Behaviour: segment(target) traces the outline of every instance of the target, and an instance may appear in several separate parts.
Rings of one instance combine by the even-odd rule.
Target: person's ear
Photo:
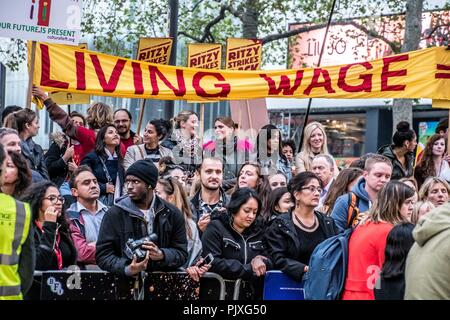
[[[77,198],[79,194],[77,189],[75,188],[71,188],[72,197],[73,195],[76,199]]]

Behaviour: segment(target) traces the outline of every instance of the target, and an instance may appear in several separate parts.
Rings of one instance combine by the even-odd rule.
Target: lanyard
[[[60,234],[57,229],[56,238],[56,242],[54,243],[54,247],[53,249],[57,259],[58,270],[62,270],[63,268],[63,262],[62,253],[59,247],[60,239]],[[44,233],[44,231],[39,221],[35,221],[35,223],[38,228],[41,232],[42,233]]]

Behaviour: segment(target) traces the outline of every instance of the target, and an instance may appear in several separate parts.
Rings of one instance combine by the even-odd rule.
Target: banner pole
[[[36,45],[36,41],[32,41],[31,53],[31,57],[29,73],[29,77],[28,88],[27,97],[26,108],[31,109],[32,90],[33,84],[34,73],[35,65]]]
[[[324,38],[322,44],[317,67],[320,67],[323,54],[328,33],[335,7],[336,1],[337,0],[333,0],[332,6],[331,9],[326,28]],[[299,146],[298,148],[298,152],[301,152],[304,136],[304,130],[308,122],[309,115],[312,102],[312,98],[309,98],[308,103],[307,110],[305,115],[304,122],[301,133],[300,138]]]
[[[146,101],[147,100],[143,99],[141,105],[141,107],[139,115],[137,130],[137,133],[136,133],[139,137],[140,133],[142,124],[143,117],[145,106]]]

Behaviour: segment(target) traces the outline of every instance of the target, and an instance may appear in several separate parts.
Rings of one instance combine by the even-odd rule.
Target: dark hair
[[[30,204],[31,209],[32,213],[33,221],[38,220],[39,216],[39,212],[41,207],[44,200],[45,194],[50,187],[58,188],[53,182],[49,181],[42,181],[37,183],[32,184],[24,193],[21,198],[22,201]],[[62,209],[61,214],[57,219],[57,221],[61,226],[60,231],[70,237],[70,233],[68,221],[67,221],[64,209]]]
[[[352,168],[347,168],[342,170],[338,175],[329,190],[324,200],[322,210],[323,208],[324,213],[330,214],[334,207],[334,205],[338,197],[348,192],[347,189],[350,183],[352,182],[363,174],[363,170],[359,168],[354,167]]]
[[[447,118],[440,120],[435,130],[435,133],[439,133],[439,132],[443,131],[445,132],[448,128],[448,118]]]
[[[215,126],[215,122],[219,121],[228,127],[234,129],[236,128],[236,124],[235,123],[232,119],[233,118],[221,116],[215,119],[213,123]]]
[[[228,213],[232,216],[233,216],[238,213],[242,205],[244,205],[248,200],[252,198],[256,200],[258,204],[258,209],[257,214],[258,216],[261,211],[262,207],[262,205],[261,201],[256,191],[252,189],[248,188],[240,188],[233,193],[227,207]]]
[[[263,209],[262,215],[265,220],[268,221],[274,213],[278,214],[282,213],[276,210],[275,207],[283,196],[284,194],[289,193],[289,190],[285,187],[281,187],[272,191],[269,196],[268,201],[268,205],[264,208]]]
[[[412,233],[415,225],[411,223],[399,223],[392,228],[387,237],[385,252],[385,260],[382,268],[381,275],[384,278],[392,278],[404,274],[405,268],[405,263],[410,249],[414,243],[414,239]]]
[[[114,117],[118,112],[122,111],[126,113],[127,113],[128,116],[130,121],[132,120],[132,116],[130,112],[126,109],[125,108],[121,108],[115,111],[114,112]]]
[[[78,175],[82,173],[87,171],[91,173],[93,173],[92,169],[87,165],[81,165],[76,169],[75,169],[70,178],[69,183],[69,187],[72,188],[76,188],[76,184],[75,181]]]
[[[279,146],[278,151],[279,157],[280,157],[284,160],[286,160],[286,158],[282,152],[282,136],[281,132],[275,125],[269,124],[264,126],[260,129],[260,130],[257,136],[256,142],[257,154],[257,160],[260,161],[260,154],[261,148],[265,148],[268,152],[268,142],[272,137],[272,131],[275,130],[279,132]],[[260,139],[262,139],[262,134],[266,132],[266,137],[265,141],[260,142]]]
[[[76,117],[80,117],[83,121],[83,125],[86,126],[86,120],[85,116],[80,113],[76,111],[72,111],[70,114],[70,118]]]
[[[216,157],[204,157],[199,165],[197,165],[196,169],[200,174],[202,166],[206,159],[207,160],[212,160],[220,162],[222,165],[222,170],[224,165],[224,160],[222,158]]]
[[[163,178],[169,174],[172,170],[179,169],[183,171],[184,171],[183,167],[179,165],[175,164],[173,158],[169,156],[167,156],[161,158],[158,163],[158,168],[159,176]]]
[[[155,128],[158,138],[159,141],[162,141],[166,137],[170,130],[171,125],[169,121],[162,119],[155,119],[148,122],[153,125]]]
[[[113,125],[106,125],[99,130],[96,137],[95,146],[95,151],[98,155],[104,159],[108,158],[106,153],[105,150],[106,144],[105,146],[104,140],[106,133],[109,128],[113,128],[117,131],[116,127]],[[115,147],[115,151],[117,154],[119,162],[119,164],[122,163],[123,157],[122,157],[120,144]]]
[[[1,114],[2,118],[2,123],[3,123],[5,118],[10,114],[14,112],[16,112],[22,110],[23,108],[19,106],[15,105],[12,105],[5,107]]]
[[[282,142],[281,149],[287,146],[291,147],[291,148],[293,152],[294,155],[296,150],[295,141],[291,139],[287,139],[289,140],[283,140]]]
[[[33,110],[26,108],[14,113],[15,123],[16,121],[17,130],[19,133],[23,132],[26,128],[26,124],[30,124],[33,120],[37,118],[37,114]]]
[[[319,183],[320,187],[324,187],[321,180],[317,175],[312,172],[308,171],[306,171],[298,174],[292,178],[288,185],[288,189],[291,194],[293,195],[295,191],[300,191],[302,187],[303,187],[311,181],[311,180],[316,179]]]
[[[393,138],[394,147],[398,148],[402,147],[405,141],[411,141],[416,135],[414,131],[415,130],[410,129],[410,125],[407,121],[402,121],[397,124],[397,130],[394,135]]]
[[[2,166],[4,161],[5,161],[6,157],[6,153],[4,148],[2,143],[1,145],[0,143],[0,167]],[[0,173],[1,175],[1,171],[0,169]]]
[[[422,158],[420,160],[417,164],[415,170],[416,176],[420,177],[419,185],[421,185],[427,177],[432,176],[437,176],[438,174],[435,168],[435,164],[433,158],[433,147],[435,142],[442,139],[444,140],[445,147],[444,154],[447,152],[447,140],[445,136],[438,134],[433,134],[428,140],[424,149]]]
[[[9,154],[13,163],[18,169],[17,178],[14,189],[13,197],[17,198],[21,196],[24,192],[30,185],[32,181],[32,174],[28,162],[24,156],[20,153],[10,152]]]

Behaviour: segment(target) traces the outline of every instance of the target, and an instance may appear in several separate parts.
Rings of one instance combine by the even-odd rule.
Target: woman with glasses
[[[322,190],[322,183],[320,178],[312,172],[302,172],[294,177],[289,184],[288,189],[291,192],[295,205],[290,212],[281,214],[276,217],[270,225],[267,235],[267,240],[270,252],[275,269],[281,270],[289,276],[298,281],[302,279],[304,273],[308,271],[308,265],[310,257],[316,246],[326,239],[337,234],[336,228],[332,219],[315,210],[318,204]]]
[[[22,201],[29,203],[32,211],[34,231],[34,236],[36,255],[36,270],[60,270],[76,264],[77,252],[70,235],[69,226],[63,208],[64,200],[55,184],[49,181],[44,181],[34,184],[28,188],[22,198]]]

